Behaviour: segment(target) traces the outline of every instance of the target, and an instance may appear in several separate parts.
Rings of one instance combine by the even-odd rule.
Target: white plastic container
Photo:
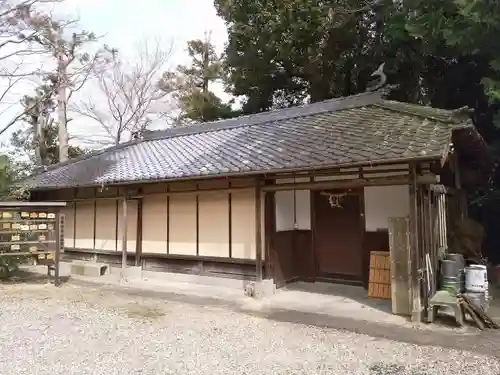
[[[471,265],[465,269],[465,285],[466,291],[475,293],[479,293],[487,291],[488,287],[487,270],[486,266],[482,265]]]

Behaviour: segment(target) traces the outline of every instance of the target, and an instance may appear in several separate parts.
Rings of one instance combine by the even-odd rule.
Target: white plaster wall
[[[75,204],[76,210],[76,233],[74,233],[75,239],[75,248],[88,249],[93,249],[94,245],[94,201],[82,201]]]
[[[290,191],[278,191],[275,193],[276,217],[276,231],[287,231],[294,230],[295,221],[294,212],[294,190]]]
[[[295,207],[296,225],[296,229],[303,230],[311,230],[311,207],[310,190],[295,190]]]
[[[232,258],[249,259],[256,259],[256,236],[255,203],[255,189],[245,190],[247,189],[231,193],[231,238]]]
[[[72,202],[67,202],[67,206],[62,209],[62,213],[64,214],[64,248],[74,248],[75,235],[74,234],[74,214],[75,204]]]
[[[303,230],[307,230],[311,229],[311,207],[310,190],[289,190],[287,191],[277,191],[275,195],[276,215],[276,231],[287,231],[296,229]]]
[[[389,186],[367,187],[364,188],[364,200],[366,231],[375,231],[379,229],[388,229],[388,219],[391,217],[405,217],[409,215],[409,190],[408,186],[400,185],[402,186]]]
[[[199,219],[198,223],[199,229],[199,256],[225,257],[229,257],[229,240],[230,236],[229,229],[229,194],[226,192],[213,191],[204,193],[199,195],[198,200]]]

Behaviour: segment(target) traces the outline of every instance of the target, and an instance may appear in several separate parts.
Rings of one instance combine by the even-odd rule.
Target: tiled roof
[[[391,162],[421,159],[440,158],[446,153],[454,128],[467,126],[465,120],[456,121],[453,112],[383,100],[381,93],[367,93],[354,96],[286,109],[186,127],[147,133],[143,139],[119,145],[82,158],[57,165],[29,180],[29,185],[36,189],[44,189],[135,182],[150,180],[184,179],[207,176],[270,173],[283,171],[327,168],[379,162]]]

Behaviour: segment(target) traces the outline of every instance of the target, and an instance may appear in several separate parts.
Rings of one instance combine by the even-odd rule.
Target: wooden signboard
[[[55,283],[59,285],[59,255],[63,244],[61,240],[63,233],[64,221],[60,211],[61,207],[65,206],[65,202],[21,202],[13,201],[11,202],[0,202],[0,257],[4,257],[4,259],[13,259],[16,263],[21,259],[28,257],[35,258],[37,263],[47,265],[49,274],[51,270],[55,270]]]
[[[42,255],[46,254],[52,258],[56,250],[57,244],[56,232],[57,228],[57,213],[45,208],[28,210],[23,208],[19,210],[15,209],[9,209],[0,207],[0,254],[3,256],[9,256]]]

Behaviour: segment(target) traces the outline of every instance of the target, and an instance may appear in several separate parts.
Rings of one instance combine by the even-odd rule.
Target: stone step
[[[110,269],[108,264],[92,262],[82,261],[73,261],[70,266],[70,274],[77,275],[93,277],[100,277],[109,274]]]

